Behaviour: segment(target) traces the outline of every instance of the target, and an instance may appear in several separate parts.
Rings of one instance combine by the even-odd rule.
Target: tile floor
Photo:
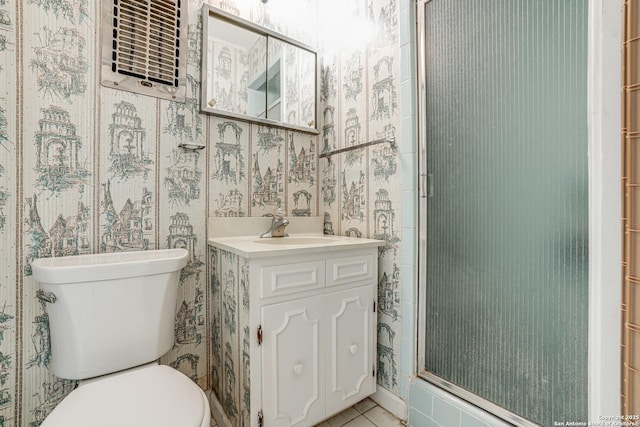
[[[404,423],[378,405],[369,398],[367,398],[362,401],[318,425],[317,427],[405,427]],[[215,420],[212,420],[211,427],[217,427]]]
[[[400,427],[405,425],[402,421],[376,404],[373,400],[367,398],[362,401],[318,425],[317,427]]]

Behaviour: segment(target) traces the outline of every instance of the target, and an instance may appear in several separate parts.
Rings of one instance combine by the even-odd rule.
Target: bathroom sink
[[[332,239],[328,237],[320,237],[298,236],[293,236],[289,237],[285,237],[265,238],[258,239],[253,242],[267,245],[320,245],[325,244],[331,242]]]
[[[342,250],[372,247],[377,247],[384,244],[384,241],[341,236],[328,236],[320,234],[293,234],[288,237],[262,238],[255,236],[244,236],[209,238],[208,243],[246,258],[254,258],[276,256],[284,256],[307,253],[313,253],[331,250]]]

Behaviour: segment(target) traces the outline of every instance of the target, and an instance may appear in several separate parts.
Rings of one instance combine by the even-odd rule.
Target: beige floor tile
[[[340,413],[318,425],[318,427],[342,427],[347,423],[360,415],[361,414],[352,407],[350,407]]]
[[[385,410],[377,405],[372,399],[366,397],[366,399],[343,411],[331,418],[317,425],[316,427],[399,427],[404,426],[401,421]],[[215,420],[212,416],[211,427],[219,427]]]
[[[379,406],[375,406],[375,407],[364,413],[363,416],[369,420],[375,425],[379,427],[395,427],[403,425],[399,419]]]
[[[352,420],[343,426],[344,427],[377,427],[373,423],[362,415],[359,415],[358,417]]]
[[[378,405],[372,400],[373,399],[367,398],[357,403],[353,406],[360,414],[364,413]]]

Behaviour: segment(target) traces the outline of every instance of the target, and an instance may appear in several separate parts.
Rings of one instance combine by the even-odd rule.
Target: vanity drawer
[[[327,286],[335,286],[350,283],[364,281],[372,281],[377,273],[375,270],[377,265],[374,258],[374,253],[334,259],[330,259],[326,261],[326,270]]]
[[[261,298],[265,298],[324,287],[325,277],[325,261],[313,261],[301,263],[260,267],[261,293]]]

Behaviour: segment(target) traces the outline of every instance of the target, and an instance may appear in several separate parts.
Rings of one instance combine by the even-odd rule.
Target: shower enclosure
[[[422,377],[503,418],[520,425],[550,425],[564,421],[587,421],[588,280],[587,33],[588,2],[583,0],[485,0],[421,0],[417,6],[420,93],[419,110],[421,149],[419,170],[423,181],[420,207],[420,332],[419,369]]]

